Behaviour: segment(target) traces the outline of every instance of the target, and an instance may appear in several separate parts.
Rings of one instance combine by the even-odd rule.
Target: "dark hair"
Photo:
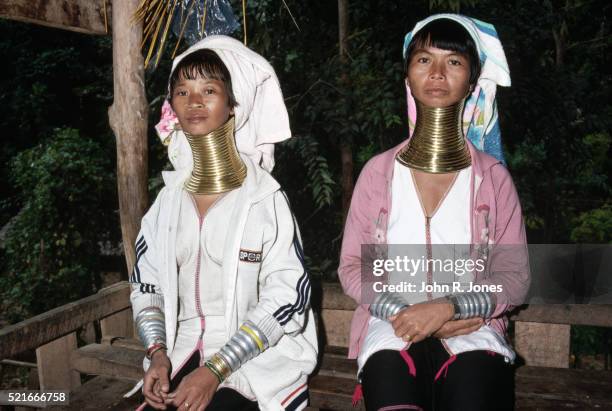
[[[171,101],[176,84],[182,79],[194,80],[200,77],[222,81],[228,95],[228,104],[231,109],[238,105],[233,91],[230,74],[227,68],[219,56],[213,51],[209,49],[203,49],[192,52],[180,61],[170,77],[170,91],[169,100]]]
[[[430,22],[415,34],[410,43],[406,52],[405,59],[405,66],[406,72],[408,67],[413,53],[417,49],[429,46],[451,51],[466,55],[469,61],[470,67],[470,74],[469,81],[470,85],[476,84],[481,70],[481,65],[477,47],[472,37],[462,25],[452,19],[442,18]]]

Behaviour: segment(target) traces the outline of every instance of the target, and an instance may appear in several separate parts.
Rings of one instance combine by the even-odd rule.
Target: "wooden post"
[[[71,370],[70,359],[71,352],[77,349],[76,332],[70,334],[41,346],[36,349],[37,364],[40,388],[41,390],[58,389],[68,389],[72,391],[81,385],[79,372]]]
[[[570,340],[570,325],[564,324],[546,324],[531,322],[515,321],[515,348],[518,354],[524,358],[526,366],[534,366],[564,368],[569,368]]]
[[[114,101],[109,110],[110,125],[116,137],[117,151],[117,178],[122,238],[128,272],[132,270],[135,260],[134,244],[140,227],[140,222],[148,205],[147,178],[148,157],[147,144],[147,131],[148,109],[144,85],[144,61],[140,48],[142,37],[142,23],[133,24],[132,17],[140,0],[114,0],[112,10],[113,65],[114,87]]]

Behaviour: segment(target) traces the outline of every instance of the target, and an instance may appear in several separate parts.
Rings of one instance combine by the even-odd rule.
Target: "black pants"
[[[249,400],[233,389],[227,388],[222,388],[216,392],[208,406],[206,407],[206,411],[257,411],[259,410],[257,402]]]
[[[210,403],[206,408],[206,411],[258,411],[259,409],[257,401],[251,401],[243,396],[235,390],[228,388],[220,388],[214,395]],[[199,351],[195,351],[171,380],[170,385],[170,392],[174,391],[178,386],[183,378],[194,370],[199,367],[200,359]],[[147,405],[142,411],[153,411],[154,409]],[[166,410],[171,411],[176,410],[176,407],[168,406]]]
[[[398,351],[386,350],[377,352],[368,359],[362,370],[361,378],[366,410],[371,411],[384,411],[387,406],[389,410],[464,410],[468,411],[489,410],[512,410],[514,406],[514,387],[512,366],[504,361],[503,356],[487,351],[470,351],[451,357],[437,338],[428,338],[420,342],[411,345],[407,352],[408,356]]]

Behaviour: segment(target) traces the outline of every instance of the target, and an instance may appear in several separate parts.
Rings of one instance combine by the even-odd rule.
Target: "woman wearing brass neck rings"
[[[360,384],[356,388],[354,401],[363,395],[367,410],[408,409],[443,410],[513,409],[513,378],[511,364],[516,356],[506,338],[506,311],[523,302],[528,289],[530,276],[525,253],[525,233],[518,196],[501,157],[495,95],[495,85],[511,85],[504,54],[493,26],[464,16],[445,14],[433,16],[419,23],[406,37],[404,51],[411,137],[400,145],[371,159],[365,166],[356,185],[346,224],[338,272],[344,291],[359,303],[351,327],[349,358],[358,358]],[[362,244],[378,244],[376,257],[391,258],[393,248],[380,245],[409,244],[418,245],[428,260],[442,258],[444,248],[458,250],[455,245],[467,244],[467,256],[484,264],[473,267],[466,273],[445,275],[441,269],[427,265],[406,277],[413,286],[399,293],[390,288],[372,287],[375,282],[362,272],[362,265],[370,264],[361,253]],[[492,244],[509,246],[512,251],[504,255],[505,267],[495,263],[489,251]],[[401,270],[385,268],[384,278],[390,285]]]
[[[265,59],[234,39],[224,36],[208,36],[188,49],[174,60],[169,82],[169,97],[162,108],[162,119],[156,128],[163,143],[168,146],[168,157],[175,170],[162,172],[164,186],[143,219],[136,244],[136,264],[129,280],[132,285],[131,299],[136,328],[146,350],[145,372],[141,387],[146,401],[139,410],[219,411],[226,410],[299,410],[306,407],[308,396],[307,377],[317,363],[317,340],[309,303],[310,285],[298,230],[286,197],[270,173],[274,163],[274,143],[291,138],[288,116],[275,71]]]

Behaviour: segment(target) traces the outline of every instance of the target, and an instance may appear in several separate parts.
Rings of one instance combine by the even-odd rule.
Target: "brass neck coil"
[[[417,111],[417,118],[414,133],[407,146],[398,153],[396,158],[402,164],[408,167],[430,173],[447,173],[457,171],[468,167],[471,163],[471,157],[462,130],[462,117],[464,105],[464,100],[452,106],[441,108],[434,108],[426,106],[415,100]]]
[[[241,186],[246,176],[246,166],[240,157],[235,144],[234,131],[235,124],[233,115],[228,121],[215,130],[205,135],[195,135],[184,133],[190,145],[193,156],[193,169],[190,178],[185,184],[186,191],[195,194],[216,194],[226,192]]]

